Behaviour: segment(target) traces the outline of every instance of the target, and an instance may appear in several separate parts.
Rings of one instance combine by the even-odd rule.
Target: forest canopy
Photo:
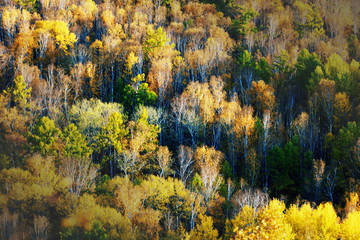
[[[0,239],[360,239],[360,202],[360,6],[357,0],[130,0],[0,0]]]

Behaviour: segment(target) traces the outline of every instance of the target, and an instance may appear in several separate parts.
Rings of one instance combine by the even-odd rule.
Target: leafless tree
[[[59,167],[59,172],[61,176],[69,179],[70,183],[70,193],[76,195],[74,196],[79,197],[82,191],[88,189],[92,184],[97,175],[98,167],[92,164],[90,158],[81,158],[70,157],[62,159],[61,163]]]
[[[48,233],[49,223],[50,225],[48,218],[45,216],[35,216],[34,219],[33,226],[33,230],[30,235],[31,235],[31,238],[35,240],[44,240],[48,239]]]
[[[333,195],[335,191],[336,182],[337,168],[334,168],[329,170],[326,176],[326,180],[325,184],[326,186],[325,190],[328,197],[329,197],[331,202],[333,202]]]
[[[178,157],[179,161],[179,175],[182,182],[186,185],[187,181],[192,174],[193,172],[194,155],[192,149],[189,147],[181,145],[179,148],[179,153]]]
[[[268,194],[263,192],[259,190],[245,189],[246,190],[241,190],[237,192],[233,198],[234,210],[233,215],[236,216],[241,210],[241,209],[247,205],[252,207],[254,209],[254,213],[258,211],[261,207],[268,205],[270,199],[269,198]]]

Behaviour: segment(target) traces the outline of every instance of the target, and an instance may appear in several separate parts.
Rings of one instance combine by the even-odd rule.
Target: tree
[[[247,173],[248,179],[252,188],[254,188],[258,175],[260,167],[261,162],[260,161],[258,158],[256,151],[254,148],[251,148],[248,153],[247,157],[246,162],[248,165]]]
[[[264,83],[269,83],[274,74],[272,71],[270,64],[272,59],[268,58],[261,57],[258,61],[255,62],[254,70],[258,78],[266,82]]]
[[[357,223],[360,219],[360,213],[357,209],[357,211],[354,211],[348,214],[347,218],[342,222],[341,227],[341,238],[347,240],[354,240],[360,237],[359,232],[360,231],[359,226]]]
[[[64,178],[66,178],[69,182],[69,192],[78,198],[83,191],[87,190],[93,185],[94,181],[97,176],[98,166],[91,163],[91,158],[84,156],[66,156],[60,160],[59,171],[59,175]]]
[[[27,138],[28,142],[32,144],[31,151],[38,151],[44,156],[51,155],[58,156],[58,145],[59,137],[61,137],[61,133],[60,129],[56,127],[54,121],[47,117],[43,117],[36,122],[33,128],[31,133],[28,133]]]
[[[315,202],[317,201],[319,193],[320,193],[321,181],[322,183],[325,167],[325,162],[321,159],[313,159],[313,178],[315,182]]]
[[[56,205],[64,199],[69,188],[69,184],[67,180],[60,177],[56,172],[54,161],[53,157],[43,157],[39,154],[35,154],[26,160],[26,170],[19,168],[3,169],[0,173],[1,184],[0,188],[2,199],[2,208],[8,208],[23,216],[19,221],[19,225],[23,228],[16,229],[25,236],[26,232],[29,228],[34,230],[33,219],[38,216],[42,216],[49,219],[51,213],[54,214],[59,214]],[[62,208],[63,213],[67,211],[67,205],[63,204]],[[52,196],[60,196],[55,202]]]
[[[34,33],[35,40],[37,39],[41,53],[42,49],[47,49],[48,38],[52,39],[58,46],[63,52],[68,53],[68,47],[72,47],[77,40],[75,34],[70,32],[68,26],[64,21],[54,20],[47,20],[43,21],[36,21],[36,29]]]
[[[293,204],[286,213],[286,218],[289,223],[293,229],[297,239],[336,239],[339,237],[340,229],[339,219],[331,203],[320,204],[316,209],[311,208],[310,203],[305,203],[300,208]]]
[[[61,140],[64,145],[63,148],[63,153],[65,157],[74,157],[76,158],[80,157],[89,158],[92,152],[92,150],[88,145],[85,136],[80,133],[77,128],[73,123],[71,123],[64,129],[61,136]]]
[[[125,128],[125,126],[122,115],[118,112],[114,112],[109,118],[107,123],[101,127],[101,132],[98,138],[99,138],[98,142],[100,151],[104,151],[104,155],[102,164],[104,165],[109,161],[110,175],[111,179],[114,175],[114,165],[117,159],[117,156],[122,153],[124,147],[127,143],[126,138],[128,134],[129,130]]]
[[[312,155],[312,147],[315,143],[312,142],[315,137],[314,134],[317,134],[311,131],[316,131],[316,126],[311,125],[311,120],[309,116],[306,112],[303,112],[292,122],[291,127],[295,136],[294,137],[298,138],[299,150],[298,150],[300,154],[299,164],[300,172],[300,178],[306,177],[305,176],[310,166],[310,162],[309,162]]]
[[[50,226],[48,218],[44,216],[38,216],[38,215],[34,217],[34,225],[33,230],[30,234],[33,238],[38,239],[46,239],[48,238],[49,224]]]
[[[114,209],[109,207],[105,207],[97,204],[94,197],[88,194],[85,194],[80,197],[78,205],[73,213],[62,220],[61,224],[64,229],[60,236],[65,239],[72,239],[76,236],[80,236],[91,239],[128,239],[132,237],[130,226],[131,226],[129,219],[128,219]]]
[[[91,0],[81,0],[78,4],[74,4],[69,8],[67,10],[70,19],[67,21],[69,21],[71,25],[75,25],[82,26],[82,29],[76,29],[76,33],[79,38],[80,41],[84,41],[84,39],[92,28],[93,27],[93,23],[95,19],[98,12],[98,7],[96,3]]]
[[[28,86],[28,85],[24,80],[23,76],[19,75],[18,77],[14,79],[14,87],[6,89],[3,94],[10,95],[12,99],[20,108],[21,109],[25,111],[27,107],[29,99],[31,95],[32,88]]]
[[[225,130],[226,135],[228,140],[228,153],[233,173],[235,176],[236,170],[236,165],[238,150],[237,152],[238,142],[238,133],[236,128],[235,130],[235,124],[237,124],[238,118],[242,110],[238,101],[238,99],[236,95],[235,95],[230,102],[225,103],[220,116],[221,122]]]
[[[306,91],[307,89],[306,87],[310,84],[310,80],[315,70],[318,66],[321,66],[321,62],[319,57],[318,57],[316,53],[312,53],[311,55],[307,49],[303,49],[300,53],[297,59],[297,63],[295,65],[296,70],[295,75],[295,86],[296,88],[299,101],[305,100],[304,99],[307,93]]]
[[[50,63],[47,67],[45,71],[45,79],[36,79],[32,85],[34,88],[35,106],[42,109],[42,114],[47,115],[55,121],[59,120],[58,118],[61,112],[60,110],[61,106],[64,106],[66,111],[67,102],[63,100],[68,100],[69,86],[69,79],[64,73],[63,69],[59,68],[56,68],[54,64]]]
[[[148,27],[147,36],[145,41],[143,44],[143,50],[145,54],[145,60],[150,61],[151,65],[148,77],[150,84],[151,89],[155,89],[155,91],[158,96],[158,106],[161,107],[165,104],[167,104],[166,100],[170,91],[172,83],[172,73],[173,67],[180,63],[182,58],[179,52],[174,49],[175,45],[173,44],[168,44],[170,41],[161,27],[159,27],[155,32],[152,27]]]
[[[192,202],[192,194],[185,186],[181,181],[175,178],[168,177],[167,179],[157,176],[151,175],[147,180],[143,182],[142,186],[144,187],[145,191],[147,197],[144,204],[145,207],[150,207],[156,210],[161,211],[162,215],[162,221],[164,222],[165,228],[171,230],[180,228],[181,221],[187,219],[191,218]]]
[[[350,9],[351,5],[349,4],[344,4],[343,2],[335,0],[332,0],[328,2],[324,2],[323,0],[316,1],[319,6],[321,6],[324,14],[325,24],[327,25],[330,37],[334,38],[339,35],[343,34],[344,29],[347,24],[352,25],[350,24],[351,20],[351,11]]]
[[[160,168],[160,177],[164,177],[165,178],[171,171],[170,164],[171,166],[172,160],[172,154],[173,153],[169,152],[168,147],[159,146],[155,156],[158,164]]]
[[[17,4],[19,5],[20,9],[25,9],[31,12],[35,10],[36,5],[34,4],[37,3],[33,0],[16,0]]]
[[[245,174],[247,175],[250,168],[250,162],[248,162],[249,158],[248,154],[249,148],[251,144],[255,139],[255,125],[256,121],[253,115],[254,109],[250,106],[244,106],[241,110],[239,115],[235,120],[234,127],[234,131],[242,146],[242,149],[245,162]]]
[[[130,52],[126,60],[126,66],[129,73],[132,74],[132,70],[134,65],[139,62],[139,57],[135,56],[135,53],[134,52]]]
[[[199,169],[201,178],[204,185],[203,193],[205,198],[205,202],[208,202],[210,198],[217,190],[220,184],[221,180],[221,176],[219,175],[220,169],[220,164],[223,159],[223,154],[219,151],[215,150],[214,148],[210,148],[206,146],[204,146],[196,149],[195,157],[196,161],[197,168]]]
[[[202,98],[203,94],[202,90],[203,85],[197,82],[191,82],[184,91],[181,95],[179,100],[184,101],[184,106],[183,103],[173,110],[179,111],[182,110],[185,112],[182,115],[181,112],[176,113],[178,117],[182,117],[182,124],[188,131],[191,137],[191,145],[193,149],[194,149],[199,137],[199,132],[202,128],[203,122],[206,122],[206,119],[201,118],[200,113],[202,107],[206,107],[201,105]],[[210,114],[212,114],[212,109],[207,109],[209,110],[203,112],[202,116],[206,116],[210,117]],[[206,84],[203,91],[209,91],[205,88],[209,86]],[[212,104],[212,102],[208,100],[207,104]]]
[[[116,208],[125,216],[131,221],[132,221],[136,214],[143,210],[143,202],[146,198],[145,193],[145,189],[141,186],[137,186],[132,183],[127,177],[123,178],[117,176],[106,183],[106,190],[110,192],[114,192],[113,199],[113,203]]]
[[[32,109],[36,108],[32,102],[30,97],[31,89],[21,76],[14,79],[14,87],[10,87],[5,90],[3,94],[0,94],[0,111],[1,115],[0,122],[1,129],[3,136],[1,139],[1,152],[7,156],[1,164],[4,167],[10,166],[10,162],[13,167],[21,166],[23,162],[23,156],[25,153],[23,147],[26,143],[26,134],[38,114]]]
[[[260,146],[261,150],[260,151],[263,157],[262,167],[263,167],[264,180],[264,184],[266,188],[268,187],[269,175],[269,167],[268,156],[268,152],[271,148],[274,142],[275,136],[273,119],[272,121],[271,116],[271,112],[269,111],[265,111],[264,115],[263,113],[263,118],[261,122],[261,128],[259,132],[259,136]]]
[[[20,15],[21,15],[21,11],[18,9],[14,7],[7,7],[9,8],[4,8],[4,9],[1,22],[4,29],[6,33],[7,37],[7,42],[12,43],[13,39],[15,34],[17,21]]]
[[[243,187],[243,189],[238,190],[234,195],[232,199],[233,204],[234,208],[233,213],[236,217],[231,221],[233,226],[232,227],[232,228],[236,226],[235,222],[239,220],[239,216],[240,212],[241,212],[247,208],[251,207],[253,211],[254,214],[260,210],[261,208],[266,207],[269,203],[269,195],[259,190],[254,190],[250,188]]]
[[[294,66],[291,61],[291,57],[287,50],[281,50],[280,53],[274,56],[273,61],[271,65],[274,76],[271,80],[272,85],[275,90],[275,94],[278,104],[278,112],[282,113],[284,120],[288,119],[288,122],[291,122],[291,110],[293,107],[295,96],[296,95],[291,93],[291,88],[290,81],[292,80],[294,71]]]
[[[148,84],[144,82],[145,80],[145,74],[140,74],[135,77],[131,79],[131,84],[124,86],[120,86],[121,88],[120,92],[121,92],[120,100],[122,103],[126,108],[127,112],[131,113],[132,112],[137,108],[141,106],[149,106],[154,105],[157,99],[157,95],[152,91],[149,89]]]
[[[183,145],[180,145],[179,148],[178,152],[179,152],[178,158],[179,164],[179,176],[181,180],[184,184],[185,186],[192,173],[193,173],[194,153],[191,148]]]
[[[254,30],[253,19],[259,14],[252,8],[248,8],[245,6],[241,6],[241,5],[234,2],[230,2],[229,6],[230,5],[232,13],[235,17],[232,21],[231,29],[232,37],[235,37],[236,40],[241,40],[248,34],[252,31]]]
[[[306,85],[307,90],[309,93],[309,95],[314,93],[321,80],[324,79],[325,75],[323,70],[321,66],[318,66],[314,69],[316,70],[312,73],[311,74],[311,78],[309,79],[309,83],[310,84]]]
[[[127,127],[129,133],[126,139],[127,143],[121,153],[119,160],[120,168],[124,173],[126,175],[130,173],[133,178],[140,170],[146,165],[148,157],[152,156],[156,148],[158,141],[157,137],[160,131],[159,127],[156,125],[148,123],[148,115],[146,109],[144,108],[141,114],[136,121],[137,122],[132,121],[128,122]]]
[[[101,131],[101,127],[107,123],[109,118],[114,112],[119,112],[122,117],[123,108],[121,104],[115,103],[104,103],[97,99],[92,99],[88,100],[86,99],[81,100],[83,101],[79,101],[75,104],[73,104],[69,112],[69,120],[75,122],[80,132],[85,135],[89,143],[92,144],[96,142],[96,137]]]
[[[10,238],[20,232],[20,230],[17,223],[18,221],[19,216],[18,213],[11,213],[7,208],[3,208],[2,213],[0,216],[3,220],[1,223],[0,237],[5,239],[6,238]]]
[[[176,96],[172,99],[171,103],[172,113],[175,124],[175,130],[174,128],[176,138],[177,138],[179,145],[183,145],[184,139],[184,124],[186,115],[188,96],[184,94],[179,95],[181,96]]]
[[[294,5],[295,9],[295,20],[294,22],[296,31],[298,32],[300,38],[306,37],[306,36],[311,34],[312,33],[318,38],[323,35],[324,35],[325,31],[323,28],[324,23],[322,17],[318,8],[315,4],[310,4],[304,3],[300,1],[295,1]]]
[[[327,62],[324,67],[325,71],[325,76],[329,79],[334,81],[336,85],[336,90],[339,91],[343,91],[348,94],[350,93],[354,83],[350,77],[350,68],[349,64],[344,61],[340,56],[336,54],[332,54],[327,60]]]
[[[71,86],[73,95],[73,99],[75,103],[78,98],[87,97],[91,97],[98,96],[98,82],[97,84],[94,74],[95,76],[95,66],[90,62],[85,63],[87,64],[82,64],[81,62],[74,65],[70,72],[72,80],[73,80]]]
[[[162,27],[160,27],[154,31],[154,29],[149,27],[147,33],[147,38],[144,43],[143,45],[143,49],[145,53],[146,58],[150,59],[156,57],[160,54],[161,54],[159,50],[163,47],[164,47],[171,41],[167,37]],[[172,44],[170,47],[174,47]]]
[[[252,84],[250,91],[251,96],[252,104],[255,108],[258,116],[262,115],[263,114],[267,111],[271,112],[274,107],[275,107],[276,101],[274,93],[275,92],[271,85],[266,84],[263,80],[261,80],[258,82],[253,81]]]
[[[309,139],[309,116],[306,112],[302,112],[292,123],[292,128],[295,134],[299,137],[299,141],[301,149],[303,152],[307,150],[307,148],[306,150],[308,143]]]
[[[198,219],[198,223],[197,223],[195,228],[190,232],[190,239],[197,240],[206,239],[213,240],[218,239],[218,232],[213,226],[213,222],[212,218],[202,214],[199,214]]]
[[[279,194],[285,193],[290,199],[296,197],[296,195],[299,191],[300,175],[299,167],[300,159],[300,155],[296,141],[296,139],[292,139],[295,140],[287,143],[281,148],[276,146],[270,151],[268,156],[269,164],[269,175],[270,187],[272,188],[272,192],[275,196],[279,196]]]
[[[248,92],[247,92],[251,87],[252,82],[254,77],[254,60],[251,54],[247,50],[241,51],[240,49],[240,52],[236,62],[239,66],[238,71],[239,71],[236,77],[235,78],[236,84],[238,85],[241,95],[244,104],[249,104],[249,99]]]
[[[355,192],[351,192],[347,198],[346,200],[346,204],[345,209],[347,217],[349,214],[354,212],[358,210],[359,208],[359,197],[357,193]]]
[[[341,127],[345,125],[350,118],[352,110],[352,107],[350,103],[349,98],[346,93],[342,92],[343,93],[337,93],[334,98],[334,126],[336,129],[340,129]]]
[[[322,106],[326,115],[328,125],[329,129],[329,132],[332,133],[333,125],[333,116],[334,106],[335,86],[335,82],[331,80],[326,79],[322,79],[319,84],[319,93]]]
[[[235,226],[234,231],[235,235],[235,239],[254,239],[258,238],[263,239],[294,239],[294,234],[290,225],[286,221],[284,212],[285,208],[285,204],[276,199],[270,201],[269,205],[260,209],[256,214],[250,206],[244,207],[237,217],[233,222]]]
[[[345,126],[340,129],[337,138],[336,136],[333,144],[333,148],[331,154],[332,157],[337,160],[340,160],[354,178],[355,176],[357,179],[360,173],[360,169],[358,159],[358,140],[360,136],[360,129],[359,125],[355,122],[348,122],[346,126]]]
[[[144,203],[148,197],[146,189],[143,185],[134,185],[127,177],[123,178],[116,177],[107,183],[107,190],[110,192],[114,192],[114,195],[111,200],[116,208],[126,217],[130,220],[131,224],[132,231],[136,233],[140,236],[146,238],[152,238],[156,237],[161,229],[160,224],[161,212],[153,209],[149,207],[145,207]]]

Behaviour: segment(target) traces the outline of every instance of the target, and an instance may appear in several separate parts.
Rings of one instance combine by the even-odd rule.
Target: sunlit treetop
[[[54,20],[46,20],[42,21],[37,21],[35,25],[36,29],[34,34],[36,39],[40,38],[45,35],[45,37],[48,33],[48,36],[52,38],[56,43],[60,49],[67,53],[69,47],[73,47],[75,42],[77,41],[75,34],[70,32],[68,26],[64,21]]]

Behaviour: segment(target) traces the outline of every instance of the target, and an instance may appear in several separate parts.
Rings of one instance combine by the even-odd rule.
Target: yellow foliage
[[[334,119],[335,127],[339,129],[340,128],[346,124],[350,116],[351,116],[352,108],[349,98],[346,93],[342,92],[339,92],[338,94],[337,92],[334,98]]]
[[[151,208],[147,208],[140,211],[142,212],[137,213],[132,222],[133,222],[134,228],[139,228],[140,230],[140,238],[143,239],[158,239],[159,235],[160,230],[161,232],[160,220],[163,214],[159,211],[154,210]]]
[[[101,14],[101,18],[105,25],[105,26],[109,27],[113,25],[115,22],[115,17],[112,11],[110,10],[106,10]]]
[[[145,187],[142,185],[135,185],[126,177],[124,178],[116,177],[107,183],[107,188],[109,192],[114,192],[114,196],[111,201],[115,208],[119,210],[126,217],[130,220],[133,225],[134,229],[140,228],[141,233],[145,234],[144,238],[148,239],[152,238],[157,235],[161,228],[160,227],[159,223],[161,216],[161,212],[153,209],[144,207],[144,203],[147,197],[152,197],[146,194]]]
[[[41,187],[46,187],[53,188],[53,191],[60,190],[67,188],[69,183],[67,179],[63,179],[58,175],[55,172],[55,167],[53,159],[50,157],[42,157],[41,155],[37,154],[27,160],[27,167],[34,177],[34,183]]]
[[[4,8],[3,12],[2,13],[2,25],[9,35],[15,34],[16,24],[21,14],[21,12],[19,9],[15,8]]]
[[[346,205],[345,210],[347,214],[349,214],[360,209],[360,204],[359,197],[357,193],[351,192],[349,198],[346,199]]]
[[[69,53],[67,51],[68,47],[73,47],[73,44],[77,41],[76,37],[74,33],[70,33],[68,26],[64,21],[52,20],[47,20],[43,21],[37,21],[35,25],[36,29],[34,33],[35,34],[35,38],[38,39],[39,38],[41,34],[49,34],[50,37],[58,44],[59,48],[65,52],[65,53]]]
[[[239,229],[241,229],[251,227],[255,224],[257,213],[252,206],[247,205],[243,207],[240,212],[235,218],[231,220],[231,224]]]
[[[3,169],[0,173],[0,195],[6,194],[6,200],[2,203],[13,209],[21,212],[24,214],[29,214],[30,216],[35,213],[45,213],[49,210],[48,207],[55,202],[51,200],[55,195],[60,194],[65,195],[68,189],[69,183],[67,180],[60,177],[56,174],[54,164],[51,158],[45,158],[39,155],[35,155],[27,160],[27,168],[30,170],[23,170],[19,168]]]
[[[132,68],[134,64],[138,63],[139,59],[137,56],[135,56],[134,52],[130,52],[126,60],[126,65],[127,69],[130,73],[131,75],[132,71]]]
[[[341,239],[348,240],[355,240],[360,239],[360,211],[353,211],[355,212],[350,212],[347,217],[343,222],[341,225]]]
[[[236,233],[235,239],[277,239],[281,240],[288,239],[294,239],[294,235],[291,227],[286,221],[284,212],[285,208],[285,204],[276,199],[275,199],[270,202],[268,206],[261,208],[257,214],[251,207],[244,207],[237,217],[233,222],[233,224],[240,224],[235,226],[234,232]]]
[[[178,199],[178,204],[176,207],[183,210],[187,215],[190,210],[190,203],[191,199],[190,192],[186,189],[184,185],[180,180],[171,178],[164,179],[157,176],[151,175],[150,178],[142,183],[143,187],[144,187],[147,198],[147,202],[152,208],[167,212],[169,210],[170,204],[174,199]]]
[[[208,201],[211,196],[215,193],[221,182],[221,176],[219,175],[220,169],[220,164],[224,157],[222,152],[214,149],[214,147],[210,148],[206,146],[204,146],[196,149],[195,157],[196,161],[196,165],[200,172],[200,174],[204,187],[203,192],[204,190],[205,201]]]
[[[167,146],[159,146],[158,151],[157,149],[156,156],[157,162],[161,170],[160,173],[160,177],[164,176],[164,177],[171,172],[171,170],[170,165],[172,161],[172,154],[169,150]]]
[[[274,88],[270,85],[266,84],[263,80],[261,80],[257,82],[253,81],[252,86],[250,90],[252,101],[258,111],[263,113],[267,110],[271,112],[274,107],[276,102],[275,96],[275,92]]]
[[[84,0],[80,2],[80,5],[76,5],[74,4],[70,6],[70,12],[67,13],[72,17],[71,21],[74,22],[79,21],[79,24],[86,26],[89,30],[91,28],[93,24],[92,24],[95,18],[98,11],[98,8],[96,3],[91,0]]]
[[[339,219],[331,203],[327,203],[319,205],[317,209],[313,209],[309,203],[302,205],[300,209],[293,204],[286,213],[287,220],[294,230],[297,239],[338,239],[340,231]]]
[[[108,183],[109,189],[114,189],[114,194],[113,203],[116,208],[131,220],[137,213],[141,211],[142,205],[145,198],[145,195],[143,187],[133,185],[133,183],[127,177],[123,178],[116,177]]]
[[[235,120],[240,113],[241,111],[241,107],[237,97],[234,98],[234,99],[229,102],[225,102],[223,110],[221,112],[220,118],[223,124],[230,126],[233,126],[235,122]]]
[[[79,202],[74,214],[62,220],[62,227],[81,227],[87,231],[91,231],[93,227],[96,222],[100,222],[103,228],[107,230],[108,236],[112,239],[129,239],[130,235],[130,221],[114,209],[109,207],[103,207],[97,204],[94,197],[90,195],[86,194],[80,197]]]
[[[319,159],[313,159],[313,177],[317,185],[320,185],[320,183],[322,180],[325,168],[325,163],[322,159],[318,160]]]
[[[244,106],[241,110],[239,115],[236,119],[235,117],[234,125],[234,129],[235,133],[239,136],[244,136],[249,137],[254,134],[256,120],[253,115],[254,110],[253,109],[251,106]]]
[[[264,237],[270,239],[294,239],[291,226],[285,221],[285,217],[284,213],[285,209],[285,204],[275,199],[269,203],[269,206],[259,213],[259,221],[261,225],[260,229],[262,229]]]
[[[125,39],[126,37],[126,36],[121,25],[119,24],[115,24],[115,25],[110,27],[108,31],[108,33],[109,35],[119,39]]]
[[[90,46],[90,48],[94,50],[98,50],[103,48],[103,44],[102,41],[101,41],[97,39],[97,40],[94,41]]]
[[[182,95],[187,101],[187,106],[190,110],[194,110],[200,116],[202,121],[205,125],[209,123],[212,123],[219,118],[223,118],[218,114],[221,112],[227,114],[237,115],[231,111],[231,109],[228,110],[225,100],[225,96],[223,88],[224,84],[221,78],[213,77],[210,78],[210,83],[206,82],[202,83],[196,82],[190,82],[185,90]],[[224,107],[226,110],[222,111]]]
[[[33,119],[28,115],[30,114],[22,114],[24,113],[23,109],[17,107],[7,108],[10,98],[4,95],[7,95],[5,94],[0,96],[0,113],[1,115],[0,122],[6,133],[10,134],[14,134],[18,136],[20,138],[24,138],[24,135],[27,131],[28,124],[30,124],[31,123]],[[15,143],[15,141],[12,142]]]
[[[322,204],[319,206],[315,212],[314,216],[317,221],[317,226],[319,227],[318,232],[319,236],[320,234],[320,239],[338,239],[339,227],[339,219],[331,203],[327,202],[329,203]]]
[[[188,239],[195,240],[201,240],[205,239],[210,240],[214,240],[218,238],[218,232],[213,226],[213,222],[212,218],[207,216],[200,213],[198,217],[198,223],[197,223],[195,228],[190,232],[190,238]]]

